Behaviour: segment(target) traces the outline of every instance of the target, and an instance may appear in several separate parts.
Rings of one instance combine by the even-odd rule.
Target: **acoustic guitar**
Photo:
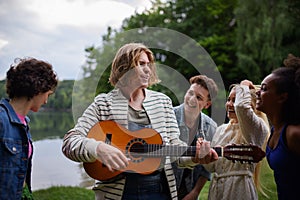
[[[129,158],[129,165],[123,170],[111,172],[107,167],[98,160],[90,163],[83,163],[83,167],[88,175],[93,178],[104,182],[112,180],[123,172],[131,172],[143,174],[150,174],[159,168],[163,159],[167,156],[185,156],[194,157],[196,153],[196,146],[186,146],[164,145],[160,134],[153,129],[146,128],[136,131],[130,131],[124,127],[113,121],[101,121],[92,127],[88,134],[87,138],[93,138],[98,141],[102,141],[119,149]],[[236,161],[252,163],[258,162],[264,158],[265,153],[260,147],[253,145],[242,145],[232,144],[224,147],[213,147],[220,157],[224,157],[234,162]]]

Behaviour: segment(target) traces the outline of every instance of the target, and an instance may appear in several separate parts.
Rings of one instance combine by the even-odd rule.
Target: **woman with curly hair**
[[[272,73],[265,77],[257,94],[258,97],[256,106],[258,110],[266,113],[272,126],[270,137],[267,144],[266,153],[267,160],[271,168],[274,172],[275,181],[277,186],[278,200],[291,200],[298,199],[300,174],[299,172],[300,166],[300,103],[300,58],[294,56],[290,54],[284,62],[285,66],[274,70]]]
[[[54,92],[58,82],[57,77],[52,68],[52,65],[46,62],[32,58],[27,58],[23,59],[16,59],[14,63],[7,72],[6,83],[6,91],[9,97],[1,99],[0,104],[0,172],[1,176],[0,181],[0,199],[32,199],[31,190],[31,167],[33,148],[31,136],[29,129],[29,119],[27,115],[30,111],[37,112],[43,104],[46,104],[49,96]]]

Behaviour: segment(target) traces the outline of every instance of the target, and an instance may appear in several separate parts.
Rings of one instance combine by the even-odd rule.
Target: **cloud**
[[[25,1],[21,0],[0,0],[0,27],[0,79],[4,79],[6,72],[16,57],[24,57],[29,56],[48,61],[52,64],[60,79],[75,79],[81,67],[85,60],[84,49],[89,46],[94,45],[98,46],[101,42],[101,36],[106,33],[107,27],[119,28],[123,20],[133,14],[136,10],[151,6],[150,0],[128,0],[126,1],[116,0],[29,0]]]

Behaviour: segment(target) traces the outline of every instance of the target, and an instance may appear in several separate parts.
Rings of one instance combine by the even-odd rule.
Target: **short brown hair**
[[[195,83],[202,86],[204,88],[209,91],[208,97],[210,101],[211,100],[213,99],[217,96],[218,90],[218,88],[216,84],[213,79],[206,77],[208,76],[202,75],[198,75],[190,78],[189,82],[191,83],[189,84],[193,84]]]

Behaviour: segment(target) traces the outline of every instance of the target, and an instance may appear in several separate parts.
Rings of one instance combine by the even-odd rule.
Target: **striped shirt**
[[[96,160],[96,149],[99,141],[86,137],[89,131],[97,122],[105,120],[112,120],[126,128],[128,128],[128,99],[125,98],[119,89],[115,89],[106,94],[100,94],[95,97],[94,101],[84,112],[73,129],[72,129],[65,135],[62,149],[65,156],[74,161],[81,162],[92,162]],[[180,145],[187,145],[183,141],[179,140],[179,131],[175,115],[173,109],[171,99],[167,96],[161,93],[145,89],[145,98],[143,102],[143,106],[150,120],[153,129],[157,131],[161,136],[165,144]],[[103,183],[97,182],[94,188],[96,195],[96,199],[121,199],[125,183],[125,178],[109,183]],[[168,183],[172,199],[177,199],[176,183],[171,164],[171,160],[168,156],[165,160],[164,168]],[[181,166],[192,168],[195,164],[187,157],[182,157],[177,160],[177,163]]]

